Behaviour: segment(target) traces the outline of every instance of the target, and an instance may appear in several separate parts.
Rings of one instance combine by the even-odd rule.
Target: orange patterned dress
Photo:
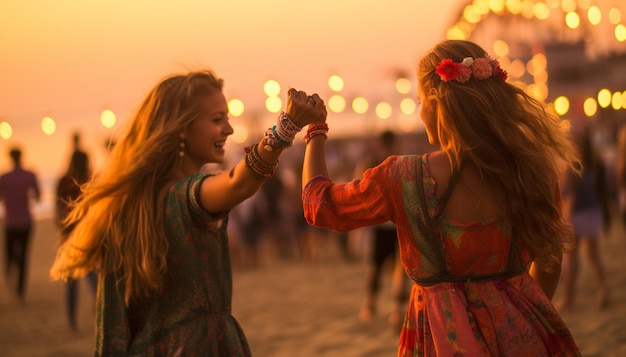
[[[541,288],[529,274],[527,268],[531,260],[529,252],[514,240],[511,228],[500,219],[465,223],[456,222],[443,218],[433,219],[441,204],[436,195],[436,183],[429,173],[427,155],[391,156],[380,165],[365,172],[363,178],[343,184],[333,184],[327,177],[317,176],[308,183],[303,191],[304,212],[308,222],[319,227],[343,231],[392,221],[397,227],[402,262],[406,272],[414,281],[408,307],[399,341],[398,356],[576,356],[580,354],[570,332]],[[438,233],[436,241],[429,239],[427,222],[433,222]]]

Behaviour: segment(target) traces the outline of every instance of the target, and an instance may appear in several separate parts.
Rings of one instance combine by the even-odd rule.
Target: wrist
[[[295,123],[288,114],[282,111],[278,116],[276,125],[271,127],[266,130],[262,144],[263,149],[267,151],[280,150],[291,146],[296,135],[302,128]]]
[[[306,135],[303,137],[304,142],[308,144],[313,138],[322,138],[326,139],[328,134],[329,128],[326,122],[315,122],[309,124]]]

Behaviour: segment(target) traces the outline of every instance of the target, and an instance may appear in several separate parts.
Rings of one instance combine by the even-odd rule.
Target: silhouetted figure
[[[397,233],[395,225],[389,221],[372,227],[372,237],[369,261],[369,269],[366,279],[366,297],[360,315],[363,320],[369,320],[376,312],[377,300],[380,290],[382,273],[386,267],[391,271],[392,305],[392,310],[389,317],[389,323],[399,328],[402,322],[402,314],[401,309],[406,296],[406,289],[409,285],[399,259]],[[356,177],[360,176],[366,168],[371,168],[380,164],[390,155],[397,154],[396,147],[396,136],[391,130],[386,130],[379,137],[369,159],[363,163],[365,167],[359,168]]]
[[[599,239],[604,225],[607,220],[604,205],[604,199],[606,195],[606,169],[602,160],[594,149],[590,129],[587,125],[581,132],[576,134],[583,169],[581,178],[571,173],[567,174],[562,190],[562,194],[565,212],[573,226],[577,245],[573,251],[564,255],[560,283],[563,293],[562,299],[556,305],[558,309],[564,311],[572,309],[574,305],[576,292],[576,284],[579,272],[578,255],[579,250],[583,251],[597,289],[597,299],[596,306],[600,309],[604,309],[608,303],[608,290],[602,261],[599,249]]]
[[[33,218],[30,206],[31,198],[39,202],[40,196],[40,188],[37,177],[33,172],[23,169],[21,161],[22,150],[13,147],[9,153],[14,166],[12,170],[0,176],[0,199],[4,202],[5,214],[5,251],[6,255],[5,270],[7,282],[11,282],[12,268],[17,268],[18,279],[16,290],[17,297],[23,302],[25,298],[26,280],[28,261],[28,252],[33,223]]]
[[[618,206],[622,224],[626,229],[626,124],[619,129],[617,141],[616,175],[616,179],[618,194]]]
[[[88,155],[79,148],[79,134],[74,134],[74,150],[71,156],[69,167],[66,172],[59,180],[56,191],[56,216],[57,224],[60,230],[61,242],[62,245],[66,240],[74,226],[65,225],[65,219],[70,212],[73,204],[81,195],[81,186],[85,184],[89,179],[91,174]],[[74,331],[78,330],[76,315],[78,304],[78,297],[79,279],[70,277],[66,282],[66,305],[69,327]],[[95,271],[91,271],[86,276],[91,291],[94,297],[97,289],[97,275]]]

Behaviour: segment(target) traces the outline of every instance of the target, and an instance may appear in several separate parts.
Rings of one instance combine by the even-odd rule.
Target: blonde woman
[[[224,163],[224,146],[233,129],[229,121],[227,104],[223,91],[223,81],[210,71],[199,71],[168,77],[156,85],[143,102],[125,134],[118,140],[106,169],[84,187],[80,200],[76,202],[64,224],[75,227],[59,250],[50,274],[57,280],[79,277],[98,267],[99,275],[96,321],[96,356],[250,356],[250,351],[244,333],[231,313],[232,278],[227,234],[228,210],[255,193],[273,173],[280,153],[290,145],[299,129],[318,116],[324,104],[319,97],[290,89],[286,111],[279,116],[276,127],[269,128],[262,141],[251,147],[240,162],[222,174],[208,175],[199,172],[205,163]]]
[[[330,229],[345,230],[391,221],[396,225],[402,263],[406,272],[414,282],[399,342],[398,356],[574,356],[580,353],[570,333],[550,301],[558,281],[562,254],[573,242],[572,228],[562,216],[558,183],[560,175],[557,160],[563,160],[573,167],[577,162],[574,148],[557,117],[547,112],[543,105],[506,81],[507,73],[475,43],[464,41],[446,41],[439,44],[421,59],[418,68],[418,98],[421,103],[420,114],[431,144],[440,146],[440,150],[422,155],[390,156],[381,164],[364,172],[363,177],[344,184],[335,184],[328,177],[324,155],[325,145],[325,123],[310,123],[303,173],[303,200],[305,215],[309,223]]]

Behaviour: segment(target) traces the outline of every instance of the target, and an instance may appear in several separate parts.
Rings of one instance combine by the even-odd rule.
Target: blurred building
[[[468,39],[478,43],[498,59],[509,73],[509,79],[524,87],[537,98],[553,103],[556,111],[565,120],[580,117],[605,123],[621,124],[626,108],[626,2],[609,0],[475,0],[460,2],[458,17],[449,28],[447,38]]]
[[[592,125],[594,144],[605,160],[609,170],[613,170],[615,165],[617,134],[620,127],[626,124],[626,2],[609,0],[474,0],[460,2],[458,16],[448,30],[447,37],[451,39],[468,39],[479,44],[500,61],[509,74],[509,81],[520,85],[535,97],[550,104],[563,120],[569,122],[573,131],[584,125]]]

